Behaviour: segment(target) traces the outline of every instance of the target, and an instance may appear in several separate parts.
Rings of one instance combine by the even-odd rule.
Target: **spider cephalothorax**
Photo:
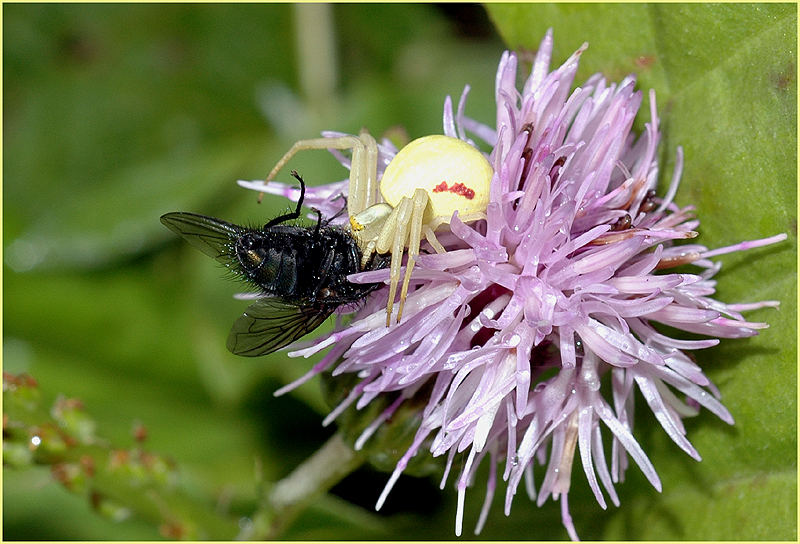
[[[437,228],[449,224],[456,211],[461,221],[468,222],[484,218],[489,199],[489,187],[493,174],[492,166],[478,149],[462,140],[444,135],[430,135],[413,141],[399,151],[386,168],[379,184],[377,173],[378,149],[375,139],[365,130],[357,136],[348,135],[297,141],[274,167],[265,181],[273,180],[276,174],[298,151],[316,149],[350,149],[352,153],[347,204],[351,233],[360,246],[364,263],[374,254],[391,254],[390,290],[387,305],[387,326],[391,323],[394,302],[400,280],[403,253],[408,247],[408,258],[402,284],[396,320],[400,321],[409,283],[423,235],[437,252],[445,252],[434,233]]]

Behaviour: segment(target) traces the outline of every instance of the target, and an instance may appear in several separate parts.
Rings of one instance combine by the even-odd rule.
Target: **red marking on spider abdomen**
[[[443,181],[432,189],[434,193],[449,192],[463,196],[468,200],[472,200],[475,196],[475,191],[462,183],[456,183],[449,187],[446,181]]]

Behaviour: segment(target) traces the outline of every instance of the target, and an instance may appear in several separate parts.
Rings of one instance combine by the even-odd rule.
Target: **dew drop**
[[[583,372],[582,380],[587,388],[592,391],[598,391],[600,388],[600,381],[597,373],[589,370]]]
[[[36,449],[41,443],[41,437],[37,435],[33,435],[35,436],[32,436],[30,441],[32,446]]]

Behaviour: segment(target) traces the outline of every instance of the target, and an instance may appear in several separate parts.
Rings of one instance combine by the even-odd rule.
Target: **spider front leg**
[[[375,248],[378,253],[391,253],[390,277],[390,289],[387,304],[387,327],[391,324],[394,301],[400,279],[400,272],[405,246],[409,247],[408,260],[401,290],[400,301],[396,322],[400,321],[411,275],[419,249],[424,215],[429,199],[427,193],[424,189],[416,189],[413,198],[403,197],[386,220],[377,239]]]
[[[420,243],[422,236],[422,230],[425,213],[429,200],[428,193],[423,189],[416,189],[412,201],[412,212],[410,222],[410,228],[408,248],[408,258],[402,287],[400,295],[400,301],[398,310],[397,321],[399,323],[402,315],[410,281],[416,258],[419,254]],[[431,230],[431,234],[435,237]]]
[[[391,253],[390,278],[390,289],[387,304],[387,328],[391,323],[392,311],[400,276],[400,270],[408,232],[408,228],[412,210],[412,203],[410,199],[404,197],[394,209],[384,224],[376,243],[376,252],[381,253]]]
[[[378,149],[374,138],[363,129],[358,137],[349,135],[329,138],[318,138],[297,141],[276,164],[267,176],[264,181],[274,180],[279,171],[289,162],[294,155],[303,150],[318,150],[335,149],[342,150],[351,149],[352,153],[347,204],[348,214],[352,216],[362,211],[374,203],[376,198]],[[259,203],[264,194],[259,193]]]

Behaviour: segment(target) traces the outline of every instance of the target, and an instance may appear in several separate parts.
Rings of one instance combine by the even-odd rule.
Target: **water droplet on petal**
[[[598,376],[596,372],[590,371],[584,371],[582,378],[584,384],[589,390],[594,391],[598,391],[600,388],[600,381]]]

